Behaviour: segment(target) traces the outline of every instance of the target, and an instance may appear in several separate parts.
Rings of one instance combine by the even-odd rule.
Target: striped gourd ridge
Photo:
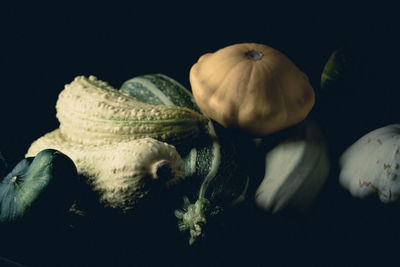
[[[247,189],[248,177],[240,166],[239,162],[239,157],[236,146],[228,137],[217,135],[215,128],[210,119],[206,128],[206,133],[202,138],[202,142],[193,142],[190,147],[186,149],[182,155],[185,165],[185,179],[192,178],[192,181],[200,181],[193,193],[192,198],[185,201],[184,210],[178,212],[186,212],[191,201],[204,203],[204,201],[212,205],[203,205],[198,211],[206,213],[206,208],[215,212],[242,200]],[[127,92],[143,102],[154,104],[174,105],[189,108],[201,113],[200,109],[196,104],[190,91],[173,79],[163,74],[149,74],[133,78],[123,83],[120,90]],[[188,222],[188,228],[197,227],[197,222]],[[191,229],[186,229],[185,226],[179,225],[185,231]]]
[[[145,103],[130,95],[112,87],[106,82],[100,80],[93,76],[78,76],[69,84],[65,85],[64,89],[59,95],[56,106],[57,116],[60,123],[60,131],[67,140],[88,145],[100,145],[148,137],[167,142],[175,145],[197,137],[208,121],[204,116],[190,108],[167,105],[163,105],[159,103]]]

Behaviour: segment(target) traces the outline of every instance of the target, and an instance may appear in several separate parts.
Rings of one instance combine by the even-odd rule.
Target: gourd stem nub
[[[172,178],[173,178],[173,170],[170,162],[166,160],[161,160],[157,162],[156,162],[154,167],[153,174],[153,178],[156,179],[161,179],[168,180]]]
[[[259,51],[254,50],[250,50],[245,53],[247,54],[245,54],[248,59],[256,61],[261,59],[263,57],[263,53]]]

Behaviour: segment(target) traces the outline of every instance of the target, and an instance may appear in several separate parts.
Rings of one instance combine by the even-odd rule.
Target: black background
[[[111,265],[220,266],[282,266],[295,264],[301,266],[352,266],[394,263],[399,244],[399,208],[395,205],[382,205],[377,199],[357,200],[350,197],[337,183],[336,157],[343,148],[368,131],[385,124],[397,122],[398,76],[398,27],[395,8],[385,2],[373,3],[357,1],[276,1],[226,3],[201,1],[180,3],[168,2],[139,2],[119,3],[115,1],[88,3],[48,3],[5,1],[0,6],[0,104],[1,132],[0,149],[12,164],[21,158],[32,141],[58,126],[54,108],[58,93],[77,75],[94,75],[118,88],[127,79],[143,74],[160,73],[168,75],[190,89],[189,70],[201,55],[235,43],[246,42],[264,43],[278,49],[290,58],[308,75],[317,95],[322,69],[331,52],[339,46],[349,45],[361,61],[366,80],[354,83],[334,98],[351,96],[353,110],[348,111],[325,99],[318,105],[325,113],[316,109],[313,114],[324,125],[335,125],[325,129],[330,142],[333,166],[331,176],[312,209],[306,215],[289,212],[271,216],[263,214],[252,206],[251,199],[238,208],[226,233],[206,245],[189,249],[174,234],[145,235],[116,238],[110,229],[102,229],[104,233],[85,236],[85,242],[75,235],[70,235],[67,241],[61,237],[41,240],[36,246],[34,241],[21,240],[22,248],[5,249],[8,244],[0,247],[4,255],[27,264],[36,264],[56,261],[56,255],[62,255],[58,263],[66,265]]]

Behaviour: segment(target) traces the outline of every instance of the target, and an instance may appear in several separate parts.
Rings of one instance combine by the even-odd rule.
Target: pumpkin
[[[214,53],[207,53],[200,57],[197,63],[193,65],[190,71],[190,82],[194,98],[201,110],[208,116],[225,127],[236,128],[256,136],[264,136],[301,122],[306,117],[313,107],[315,99],[314,91],[306,74],[301,71],[287,56],[275,49],[266,45],[254,43],[239,43],[220,49]]]
[[[77,170],[72,160],[64,154],[59,151],[52,149],[46,149],[41,151],[34,157],[28,157],[21,160],[7,176],[3,178],[0,184],[0,222],[5,223],[17,222],[21,218],[33,218],[38,219],[51,218],[52,216],[66,214],[71,206],[75,198],[74,190],[77,180]]]

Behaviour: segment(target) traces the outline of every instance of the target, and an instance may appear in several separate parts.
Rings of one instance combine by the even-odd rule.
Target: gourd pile
[[[10,224],[43,214],[50,216],[49,209],[57,209],[57,213],[79,212],[95,216],[100,210],[90,210],[90,206],[79,202],[73,192],[81,176],[96,198],[96,202],[105,210],[112,210],[125,216],[135,215],[138,205],[145,205],[147,199],[163,192],[167,194],[181,184],[190,184],[191,190],[179,192],[183,206],[174,207],[177,227],[188,235],[190,245],[206,235],[209,220],[247,198],[263,211],[273,213],[286,209],[308,210],[329,176],[331,163],[325,136],[318,123],[309,115],[316,101],[315,93],[307,76],[284,54],[266,45],[251,43],[244,43],[229,46],[200,57],[190,70],[190,91],[171,78],[161,74],[142,75],[128,80],[118,89],[92,76],[78,76],[60,92],[56,105],[59,127],[35,140],[27,150],[25,158],[6,176],[6,162],[0,153],[0,173],[4,178],[0,185],[0,222]],[[399,125],[391,125],[375,131],[364,137],[345,152],[340,162],[341,169],[340,183],[355,196],[363,197],[376,191],[382,201],[389,202],[398,198],[400,191],[398,181]],[[322,75],[322,87],[335,79],[337,58],[334,54],[329,60]],[[240,140],[248,140],[253,153],[244,156]],[[394,151],[389,161],[378,161],[389,147]],[[363,172],[365,164],[377,164],[376,173]],[[372,154],[364,152],[367,142],[376,144]],[[262,177],[252,177],[251,168],[262,170]],[[253,191],[248,188],[251,183],[257,185]]]

